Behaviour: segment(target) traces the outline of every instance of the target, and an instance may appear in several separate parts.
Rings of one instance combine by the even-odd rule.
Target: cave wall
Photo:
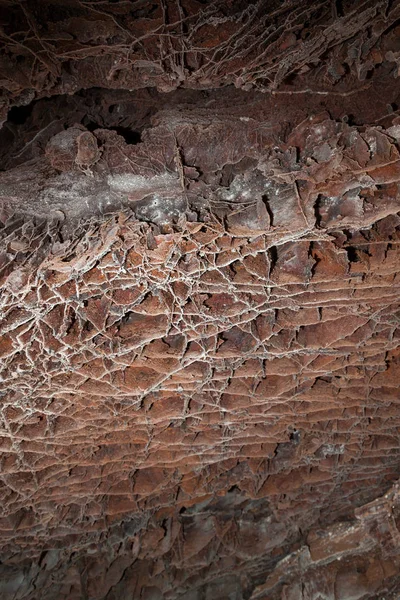
[[[399,402],[400,360],[399,253],[400,231],[399,2],[197,2],[64,2],[0,2],[1,21],[0,241],[0,595],[5,600],[245,600],[397,599],[400,592]]]

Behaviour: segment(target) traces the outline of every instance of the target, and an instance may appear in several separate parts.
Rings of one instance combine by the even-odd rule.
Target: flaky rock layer
[[[0,307],[1,463],[0,474],[0,596],[7,600],[176,600],[330,600],[396,598],[400,592],[399,408],[400,354],[399,304],[400,184],[400,119],[398,115],[398,2],[333,3],[309,6],[300,3],[180,2],[53,3],[43,2],[6,3],[0,55],[4,123],[0,133]]]

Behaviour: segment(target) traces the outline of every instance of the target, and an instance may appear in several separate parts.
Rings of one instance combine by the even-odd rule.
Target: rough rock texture
[[[337,2],[199,2],[8,1],[1,0],[0,73],[3,126],[0,130],[0,500],[0,598],[6,600],[396,600],[400,593],[399,387],[400,381],[400,232],[399,1]]]

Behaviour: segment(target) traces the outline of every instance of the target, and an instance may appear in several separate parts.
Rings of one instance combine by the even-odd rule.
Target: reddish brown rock
[[[0,130],[0,598],[6,600],[212,600],[396,600],[400,594],[399,407],[400,137],[398,71],[399,2],[374,1],[309,4],[302,2],[108,2],[0,1],[0,113],[3,126]]]

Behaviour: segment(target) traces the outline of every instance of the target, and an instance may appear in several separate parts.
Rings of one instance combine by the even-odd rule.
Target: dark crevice
[[[27,120],[28,120],[32,113],[33,107],[33,103],[23,106],[15,106],[10,109],[8,113],[8,122],[15,125],[21,125],[25,124]]]
[[[272,273],[275,267],[278,260],[278,251],[276,246],[271,246],[268,250],[268,254],[270,262],[270,273]]]
[[[141,142],[141,136],[140,132],[131,129],[127,127],[117,126],[110,126],[106,129],[117,132],[116,133],[124,138],[125,142],[130,145],[135,145]],[[81,122],[88,130],[92,132],[98,129],[105,128],[101,124],[97,123],[89,118],[86,114]]]
[[[311,267],[311,276],[312,278],[315,274],[316,269],[319,262],[320,264],[321,260],[321,259],[315,251],[315,247],[313,242],[311,242],[309,248],[308,256],[314,261],[312,266]]]
[[[323,195],[319,194],[315,203],[314,206],[315,222],[317,227],[321,227],[321,223],[322,219],[320,212],[321,205],[323,200]]]
[[[292,432],[289,435],[289,439],[292,443],[297,444],[300,442],[301,436],[301,432],[294,428]]]
[[[346,247],[346,250],[349,262],[354,263],[359,262],[360,258],[359,260],[358,252],[356,248],[351,246],[347,246],[349,247]]]
[[[108,128],[115,131],[121,136],[124,138],[126,143],[132,145],[133,145],[137,144],[141,142],[141,136],[140,132],[132,130],[128,128],[124,127],[120,127],[116,126],[118,127],[114,127]]]
[[[352,114],[347,114],[342,117],[342,121],[349,125],[349,126],[353,126],[357,124],[355,116]]]
[[[270,221],[270,226],[272,227],[274,224],[274,216],[271,207],[269,203],[268,198],[266,195],[262,195],[262,200],[266,208]]]
[[[344,13],[342,0],[335,0],[336,12],[337,17],[339,17],[339,18],[344,16]]]

